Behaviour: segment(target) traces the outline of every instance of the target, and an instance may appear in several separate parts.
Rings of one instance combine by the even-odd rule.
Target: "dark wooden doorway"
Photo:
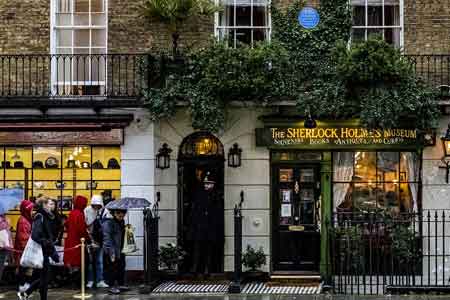
[[[213,177],[216,182],[214,192],[214,197],[218,203],[219,209],[222,213],[219,220],[220,226],[214,230],[217,232],[217,237],[214,242],[210,244],[213,253],[208,266],[209,273],[224,273],[224,173],[224,155],[223,146],[219,139],[207,132],[197,132],[184,139],[180,147],[180,151],[178,155],[178,243],[187,253],[183,263],[179,268],[180,274],[196,273],[193,269],[194,249],[194,242],[192,239],[192,223],[196,221],[192,217],[193,214],[192,209],[194,201],[194,191],[202,187],[203,178],[208,174]]]
[[[272,228],[273,272],[301,272],[310,273],[319,272],[320,258],[320,232],[319,228],[320,220],[320,165],[316,163],[309,163],[305,164],[272,164],[272,208],[273,224]]]

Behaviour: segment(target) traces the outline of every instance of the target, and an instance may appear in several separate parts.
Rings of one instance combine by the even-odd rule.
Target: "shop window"
[[[382,151],[378,152],[359,151],[355,152],[337,152],[333,154],[333,189],[334,207],[337,212],[371,212],[380,211],[394,215],[408,212],[417,211],[418,207],[418,154],[411,152],[392,152]]]
[[[238,46],[240,42],[246,44],[253,46],[255,42],[259,41],[268,40],[270,35],[270,29],[269,0],[220,0],[219,3],[223,8],[218,14],[216,21],[216,36],[221,40],[226,40],[234,47]]]
[[[54,93],[68,95],[96,95],[105,93],[106,79],[105,73],[107,65],[106,57],[102,55],[107,53],[107,0],[52,0],[52,9],[52,54],[62,54],[59,56],[55,56],[52,62],[52,78]]]
[[[72,202],[75,196],[82,195],[89,199],[95,194],[99,194],[116,199],[120,197],[121,181],[120,159],[121,155],[120,147],[86,146],[45,146],[23,147],[0,147],[0,188],[23,188],[25,198],[37,197],[44,195],[58,200],[58,207],[63,211],[68,211],[72,209]],[[15,217],[19,216],[19,211],[11,211],[9,215],[12,225],[16,224]]]
[[[403,16],[402,12],[403,4],[403,0],[352,0],[353,21],[352,32],[352,42],[356,42],[360,40],[366,40],[371,35],[377,35],[383,37],[385,41],[397,47],[401,47],[402,45]]]

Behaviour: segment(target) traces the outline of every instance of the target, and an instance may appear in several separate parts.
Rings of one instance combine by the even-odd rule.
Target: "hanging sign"
[[[311,29],[316,28],[320,21],[320,16],[317,10],[311,7],[304,7],[300,12],[298,18],[298,20],[301,26],[306,29]]]
[[[372,148],[404,148],[405,146],[416,147],[420,141],[417,130],[413,129],[368,129],[360,127],[355,127],[345,126],[341,127],[332,125],[328,126],[324,126],[311,129],[302,127],[278,127],[256,128],[256,146],[261,146],[281,148],[305,148],[314,149],[321,148],[325,149]]]

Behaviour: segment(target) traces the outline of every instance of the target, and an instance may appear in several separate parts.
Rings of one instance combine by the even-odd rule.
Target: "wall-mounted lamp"
[[[304,123],[304,127],[310,129],[316,128],[317,127],[317,123],[312,117],[310,113],[308,113],[308,115],[307,119],[305,119]]]
[[[228,166],[231,167],[236,168],[241,166],[242,162],[242,150],[236,142],[229,150],[228,155]]]
[[[170,167],[170,154],[172,151],[172,149],[170,149],[167,143],[164,143],[161,148],[160,148],[158,153],[156,156],[156,167],[161,170],[166,169]]]
[[[449,183],[450,163],[450,124],[449,124],[445,135],[441,139],[443,145],[444,155],[441,160],[444,164],[444,166],[440,166],[440,168],[442,168],[446,169],[446,183]]]

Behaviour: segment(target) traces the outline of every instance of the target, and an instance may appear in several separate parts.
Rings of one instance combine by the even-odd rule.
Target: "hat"
[[[3,161],[1,164],[2,168],[11,168],[11,163],[8,161]]]
[[[13,167],[16,168],[24,168],[24,163],[21,161],[16,161],[15,163],[14,161]]]
[[[100,195],[93,195],[91,199],[91,205],[98,205],[103,206],[103,197]]]
[[[120,166],[117,160],[118,159],[112,158],[108,161],[108,166],[107,164],[108,169],[120,169]]]
[[[44,165],[42,161],[34,161],[32,166],[34,167],[32,168],[44,168]]]
[[[90,168],[90,163],[88,162],[82,162],[81,165],[82,168]]]
[[[206,183],[214,183],[215,185],[216,181],[214,180],[214,176],[210,174],[212,173],[208,172],[207,172],[206,176],[204,178],[203,182]]]
[[[98,160],[92,164],[92,168],[95,169],[103,169],[103,165],[100,160]]]

